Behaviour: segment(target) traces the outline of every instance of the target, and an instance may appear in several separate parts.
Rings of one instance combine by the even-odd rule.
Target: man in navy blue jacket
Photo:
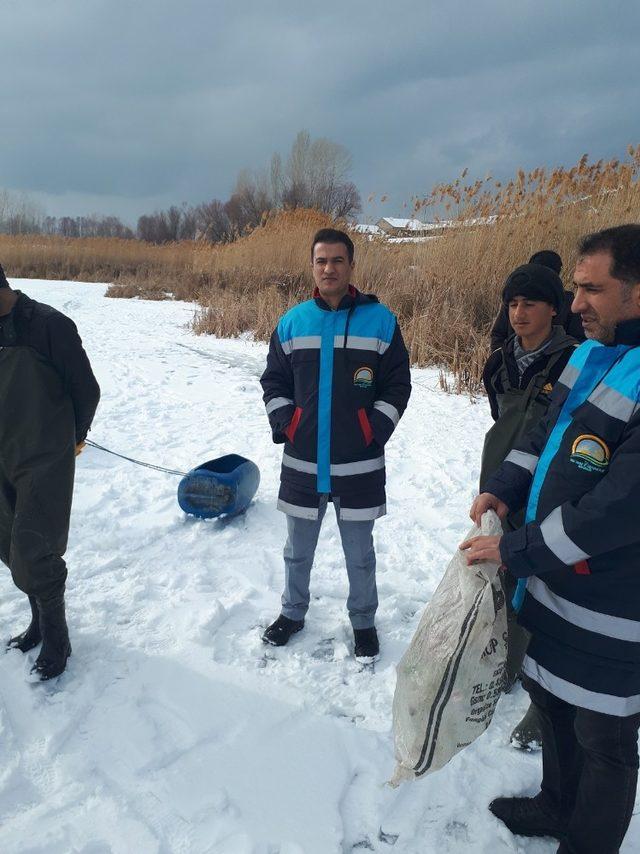
[[[354,246],[346,232],[324,228],[315,235],[310,253],[315,287],[313,298],[294,307],[281,318],[271,338],[267,364],[261,382],[274,442],[284,444],[278,507],[287,515],[288,537],[284,552],[285,578],[281,615],[266,629],[262,640],[278,647],[287,643],[293,633],[302,630],[309,603],[309,578],[322,520],[329,500],[334,504],[349,578],[348,612],[354,632],[356,657],[374,657],[380,652],[374,619],[378,602],[375,577],[375,554],[372,535],[374,521],[386,513],[384,448],[407,405],[411,389],[408,354],[395,316],[372,295],[362,293],[350,284],[354,266]]]
[[[588,340],[575,351],[554,388],[547,417],[512,450],[471,507],[475,522],[491,507],[501,516],[526,505],[525,525],[500,537],[476,537],[463,544],[470,564],[487,559],[500,561],[519,581],[515,602],[521,624],[533,634],[523,666],[524,683],[540,718],[543,740],[543,777],[540,794],[533,798],[497,798],[489,807],[513,832],[531,836],[552,835],[561,840],[559,851],[574,854],[612,854],[618,852],[632,816],[638,775],[637,735],[640,724],[640,500],[640,225],[626,225],[587,236],[582,242],[574,277],[577,293],[571,310],[579,314]]]

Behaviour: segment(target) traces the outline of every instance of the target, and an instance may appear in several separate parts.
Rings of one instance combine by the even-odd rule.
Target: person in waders
[[[57,676],[64,671],[71,649],[65,615],[64,595],[67,570],[63,556],[67,545],[76,455],[81,451],[99,400],[100,391],[74,323],[65,315],[12,289],[0,266],[0,558],[10,569],[14,583],[29,597],[32,619],[27,629],[9,640],[8,647],[26,652],[43,643],[32,670],[43,681]]]
[[[505,283],[502,300],[514,333],[489,357],[483,373],[483,380],[489,399],[494,424],[485,437],[481,466],[480,491],[487,480],[500,465],[518,441],[547,414],[552,390],[577,345],[576,340],[568,335],[558,319],[564,293],[559,275],[546,266],[528,263],[515,269]],[[508,623],[507,692],[512,687],[519,675],[529,640],[529,633],[517,623],[517,616],[511,603],[515,593],[516,581],[509,573],[504,573],[503,578],[508,607]],[[511,734],[511,744],[521,749],[529,749],[541,743],[540,728],[532,705]],[[505,531],[515,530],[524,523],[524,510],[510,515],[502,522]]]

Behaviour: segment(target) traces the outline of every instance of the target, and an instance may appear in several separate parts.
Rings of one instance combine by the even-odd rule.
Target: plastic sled
[[[251,461],[237,454],[230,454],[207,462],[191,470],[180,482],[178,489],[178,503],[185,513],[202,518],[213,518],[223,515],[234,515],[244,512],[251,502],[259,486],[260,474],[258,466]]]

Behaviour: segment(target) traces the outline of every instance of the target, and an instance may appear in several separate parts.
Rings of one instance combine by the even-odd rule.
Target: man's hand
[[[504,519],[509,512],[508,506],[494,495],[486,492],[477,496],[472,504],[470,511],[470,517],[477,526],[480,527],[482,515],[489,509],[493,509],[497,514],[500,519]]]
[[[459,548],[463,551],[467,552],[466,557],[467,565],[471,565],[485,561],[490,561],[502,565],[502,560],[499,547],[501,539],[501,535],[494,535],[492,536],[480,536],[474,537],[462,543]]]
[[[82,452],[86,445],[85,441],[81,441],[76,444],[75,449],[75,457],[79,456]]]

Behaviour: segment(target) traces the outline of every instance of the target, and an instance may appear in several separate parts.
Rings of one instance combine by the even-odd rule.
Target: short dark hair
[[[312,243],[311,252],[311,259],[313,262],[315,245],[319,243],[327,243],[332,244],[341,243],[345,245],[348,253],[349,262],[353,263],[355,249],[353,242],[349,236],[344,232],[340,230],[331,228],[323,228],[316,232]]]
[[[7,288],[9,287],[9,283],[6,277],[3,269],[1,265],[0,266],[0,288]]]
[[[610,253],[612,260],[609,272],[612,277],[630,286],[640,283],[640,224],[627,224],[602,230],[588,235],[582,238],[579,243],[579,253],[581,257],[588,256],[603,252]]]
[[[552,270],[559,275],[562,269],[562,260],[558,253],[552,250],[540,250],[532,255],[528,263],[531,264],[533,263],[542,265]]]

